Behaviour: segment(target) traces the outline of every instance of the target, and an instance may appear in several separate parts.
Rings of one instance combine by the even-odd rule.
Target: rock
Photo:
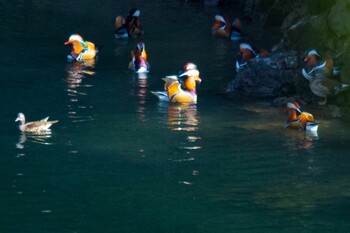
[[[238,72],[235,78],[228,86],[226,91],[230,96],[262,98],[271,97],[277,97],[291,95],[296,93],[296,89],[295,81],[297,77],[296,73],[300,73],[297,60],[298,60],[295,52],[291,52],[289,53],[274,53],[270,54],[266,57],[261,58],[257,58],[248,62],[247,66],[240,72]]]

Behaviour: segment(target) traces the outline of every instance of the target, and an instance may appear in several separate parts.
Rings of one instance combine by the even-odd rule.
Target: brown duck
[[[23,113],[19,113],[15,121],[15,122],[20,121],[19,129],[23,132],[39,132],[46,131],[50,128],[52,124],[54,124],[58,122],[58,120],[50,121],[48,121],[49,116],[39,121],[30,122],[26,123],[25,121],[25,117]]]

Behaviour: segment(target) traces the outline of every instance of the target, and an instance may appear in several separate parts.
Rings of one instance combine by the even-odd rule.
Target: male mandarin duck
[[[291,102],[293,103],[287,103],[288,117],[287,122],[285,126],[286,128],[295,129],[303,129],[309,131],[317,131],[318,127],[318,124],[316,124],[313,115],[309,113],[301,111],[299,103],[295,101]]]
[[[49,129],[53,123],[54,124],[58,122],[58,120],[50,121],[48,121],[49,116],[39,121],[30,122],[26,123],[25,121],[25,117],[23,113],[19,113],[15,121],[15,122],[20,121],[19,129],[23,132],[40,132],[49,130]]]
[[[239,47],[239,49],[240,49],[238,53],[239,57],[236,62],[236,70],[237,72],[241,70],[247,65],[248,61],[249,61],[256,58],[267,56],[268,52],[267,51],[263,49],[259,49],[255,48],[249,44],[247,43],[241,43]]]
[[[138,37],[142,36],[143,32],[142,28],[139,21],[140,11],[138,8],[135,8],[131,9],[127,17],[125,18],[121,16],[116,17],[115,28],[115,37],[117,38]]]
[[[186,66],[185,64],[185,71],[178,76],[181,77],[187,76],[183,84],[181,84],[177,76],[173,75],[174,76],[167,76],[163,79],[165,82],[164,88],[166,92],[151,92],[154,94],[162,101],[168,101],[178,103],[197,103],[196,84],[201,82],[199,75],[199,71],[196,69],[191,69],[197,67],[193,63]]]
[[[150,66],[147,61],[147,55],[145,47],[145,45],[143,42],[139,42],[137,45],[136,49],[131,51],[131,57],[132,59],[129,64],[129,69],[130,69],[136,73],[148,73],[150,69]]]
[[[349,85],[347,84],[343,84],[334,79],[333,80],[333,75],[338,71],[333,66],[333,60],[329,58],[323,59],[321,55],[314,49],[312,49],[307,51],[304,61],[306,63],[306,67],[302,69],[302,73],[304,77],[309,81],[309,85],[310,89],[316,96],[324,98],[324,101],[319,102],[320,106],[326,104],[327,100],[327,96],[335,95],[346,89]]]
[[[227,16],[216,15],[214,24],[211,29],[212,29],[213,36],[214,35],[218,37],[225,38],[229,38],[232,40],[238,40],[240,39],[242,35],[241,30],[241,23],[239,19],[237,18],[233,21],[232,25],[231,25]]]
[[[317,50],[313,49],[311,49],[306,52],[306,55],[304,61],[306,63],[306,67],[302,69],[303,76],[310,81],[311,80],[316,77],[320,77],[325,78],[323,77],[331,78],[333,75],[333,60],[329,58],[323,60],[321,55],[319,54]]]
[[[71,60],[75,60],[80,61],[87,60],[95,58],[97,51],[97,50],[94,44],[90,42],[86,41],[85,42],[81,36],[77,34],[74,34],[70,36],[68,41],[64,43],[66,44],[64,45],[72,44],[72,48],[71,55],[68,55],[68,59]]]

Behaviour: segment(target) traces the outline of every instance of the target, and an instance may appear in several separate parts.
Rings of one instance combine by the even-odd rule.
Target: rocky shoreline
[[[229,83],[226,89],[227,96],[237,98],[253,98],[258,99],[267,98],[272,99],[273,105],[283,105],[292,99],[299,101],[304,104],[314,105],[317,106],[318,98],[310,90],[308,86],[308,81],[302,76],[301,71],[303,64],[304,51],[309,48],[317,48],[322,54],[333,59],[335,63],[341,70],[340,76],[335,77],[338,81],[350,83],[350,67],[346,65],[350,60],[350,16],[346,11],[348,3],[343,0],[324,1],[320,0],[312,3],[299,1],[275,1],[267,7],[262,6],[266,1],[262,0],[254,1],[249,0],[244,2],[240,3],[244,9],[245,14],[250,15],[253,21],[255,19],[261,20],[262,16],[265,24],[273,23],[272,18],[279,18],[284,17],[281,27],[283,34],[280,43],[274,46],[271,53],[267,57],[259,58],[250,61],[245,69],[237,73],[235,79]],[[350,112],[350,92],[348,91],[332,97],[324,109],[337,109],[335,116],[348,116]],[[289,12],[286,17],[281,15],[293,4],[294,8],[289,8]]]

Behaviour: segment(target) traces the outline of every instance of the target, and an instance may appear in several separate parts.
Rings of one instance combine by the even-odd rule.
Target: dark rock
[[[249,61],[245,68],[237,74],[233,81],[231,81],[226,89],[226,93],[229,97],[240,98],[250,98],[259,99],[268,98],[273,99],[273,105],[284,105],[292,100],[295,100],[301,103],[310,103],[315,104],[322,100],[311,92],[308,81],[302,76],[301,71],[303,62],[303,56],[299,56],[296,52],[293,51],[289,52],[280,52],[270,53],[267,57],[259,58]]]
[[[226,91],[230,96],[262,98],[271,97],[277,97],[291,95],[295,94],[297,89],[296,85],[297,73],[300,73],[298,69],[297,62],[298,58],[294,52],[286,53],[270,54],[268,57],[258,58],[250,61],[242,71],[238,72],[235,78],[228,86]]]

